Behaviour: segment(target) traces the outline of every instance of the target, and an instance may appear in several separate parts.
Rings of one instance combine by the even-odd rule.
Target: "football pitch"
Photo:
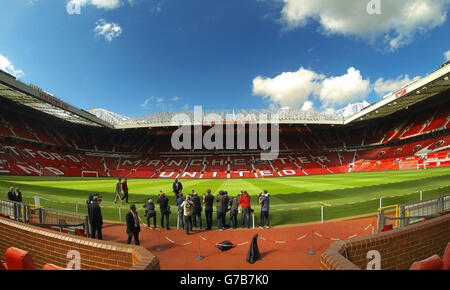
[[[255,211],[255,226],[259,224],[259,215],[258,194],[267,189],[271,196],[270,209],[270,224],[274,226],[321,221],[321,206],[324,205],[324,220],[328,220],[375,213],[379,207],[381,196],[383,206],[406,203],[419,200],[421,190],[424,199],[450,193],[450,167],[433,169],[373,172],[366,172],[290,177],[241,179],[180,179],[183,185],[185,195],[195,190],[201,195],[209,188],[215,196],[221,190],[227,191],[231,198],[245,190],[251,195],[252,207]],[[72,212],[87,213],[86,200],[91,193],[99,193],[102,198],[102,212],[104,220],[123,221],[129,206],[125,204],[114,203],[114,189],[117,178],[40,177],[36,176],[0,176],[0,199],[6,199],[10,187],[20,188],[23,195],[23,203],[33,204],[35,195],[40,197],[41,206]],[[164,191],[169,199],[172,213],[170,217],[172,227],[176,226],[176,212],[175,199],[172,189],[173,179],[128,179],[129,193],[129,203],[135,203],[143,220],[143,205],[148,198],[152,198],[157,208],[157,225],[160,221],[159,206],[155,203],[160,190]],[[204,225],[205,220],[202,214]],[[215,223],[215,213],[213,219]]]

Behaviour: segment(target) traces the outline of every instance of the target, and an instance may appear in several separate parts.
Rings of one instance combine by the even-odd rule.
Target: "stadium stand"
[[[337,116],[326,116],[310,112],[292,111],[279,111],[280,119],[293,121],[280,124],[279,157],[269,161],[260,159],[261,148],[249,149],[249,135],[252,131],[249,125],[245,125],[245,149],[188,149],[174,150],[171,144],[171,137],[177,126],[140,127],[141,123],[168,124],[173,113],[163,113],[125,121],[122,125],[130,127],[115,129],[90,113],[81,123],[80,118],[74,120],[74,114],[85,115],[85,111],[62,110],[55,106],[41,110],[49,104],[41,103],[37,106],[27,104],[25,100],[11,99],[9,95],[0,96],[0,174],[67,176],[96,176],[158,178],[250,178],[342,173],[347,172],[433,168],[450,165],[450,104],[447,87],[442,84],[435,89],[440,93],[423,99],[419,92],[408,97],[396,98],[383,107],[387,112],[383,118],[368,118],[379,111],[370,110],[375,104],[363,110],[369,110],[359,119],[344,125]],[[241,129],[233,127],[236,146],[237,136]],[[211,127],[205,123],[201,132],[206,133]],[[2,78],[4,86],[13,81]],[[315,122],[303,123],[296,120],[307,120]],[[401,107],[401,102],[406,102],[409,106]],[[15,86],[8,84],[13,92]],[[185,112],[190,117],[193,112]]]
[[[160,269],[159,259],[153,255],[147,250],[141,247],[134,246],[130,248],[128,245],[100,240],[93,240],[87,237],[70,235],[66,233],[47,229],[0,217],[0,232],[9,234],[4,234],[0,235],[0,268],[11,270],[52,270],[56,267],[63,269],[67,267],[72,259],[68,255],[69,251],[78,251],[80,255],[80,262],[79,269],[84,270],[143,270]],[[105,256],[111,258],[103,260]],[[100,264],[98,261],[104,261]]]
[[[6,262],[0,261],[0,270],[38,270],[34,263],[34,262],[29,252],[13,247],[11,247],[6,250],[5,256],[6,258]],[[59,267],[53,264],[48,263],[43,266],[41,270],[66,270],[65,268]]]

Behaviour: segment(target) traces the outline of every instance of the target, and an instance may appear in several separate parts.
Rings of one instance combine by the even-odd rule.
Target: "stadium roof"
[[[124,118],[120,120],[115,113],[101,109],[92,109],[89,111],[98,117],[113,122],[115,128],[119,129],[143,127],[167,127],[183,125],[210,125],[216,123],[226,124],[247,123],[270,123],[277,119],[280,124],[293,124],[297,123],[306,124],[343,124],[344,117],[333,114],[327,114],[307,111],[287,109],[275,110],[249,110],[251,111],[242,110],[204,111],[200,109],[191,111],[177,112],[167,112],[151,114],[136,118]]]
[[[372,105],[352,106],[355,113],[337,114],[328,114],[296,109],[264,110],[253,110],[249,111],[241,110],[203,111],[199,114],[197,110],[182,112],[168,112],[152,114],[136,118],[131,118],[103,109],[93,109],[86,111],[74,107],[62,101],[34,85],[27,85],[17,80],[12,76],[0,70],[0,96],[70,122],[94,126],[122,129],[128,128],[163,127],[178,126],[182,124],[195,125],[210,125],[214,123],[228,124],[233,123],[270,123],[275,116],[281,124],[332,124],[343,125],[386,116],[409,107],[450,89],[450,65],[446,64],[434,72],[407,85],[396,92],[390,93],[380,101]]]
[[[382,100],[363,109],[359,112],[345,119],[345,124],[365,120],[377,118],[386,116],[398,111],[406,109],[406,110],[411,106],[450,89],[450,64],[447,64],[430,74],[407,85],[396,92],[393,92],[386,96]]]
[[[25,105],[34,109],[70,122],[93,126],[114,128],[112,124],[100,119],[86,111],[78,109],[58,99],[51,94],[32,84],[27,85],[19,81],[13,76],[0,70],[0,96],[8,99],[20,104]]]

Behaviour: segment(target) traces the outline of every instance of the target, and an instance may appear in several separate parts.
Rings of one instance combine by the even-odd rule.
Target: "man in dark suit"
[[[9,192],[8,193],[8,200],[12,201],[16,201],[15,198],[15,192],[13,187],[11,187]]]
[[[8,193],[8,199],[9,201],[18,202],[17,198],[16,193],[13,187],[11,187],[9,192]],[[14,219],[17,219],[18,217],[18,207],[16,203],[13,204],[14,208]]]
[[[205,205],[205,210],[206,224],[207,224],[206,228],[207,230],[211,230],[212,228],[212,220],[213,208],[213,204],[215,199],[213,195],[211,194],[211,190],[209,189],[207,189],[207,195],[204,194],[203,197],[203,202]]]
[[[201,219],[202,205],[201,200],[197,193],[198,192],[193,192],[193,196],[191,200],[194,204],[193,221],[193,227],[197,228],[197,217],[199,221],[199,228],[202,229],[202,217]]]
[[[22,199],[23,200],[21,192],[19,188],[16,188],[15,191],[16,197],[16,201],[20,203],[22,203]]]
[[[217,210],[216,210],[218,225],[218,231],[222,231],[226,223],[226,213],[228,210],[229,199],[228,195],[226,191],[220,191],[219,194],[218,198],[216,199],[217,203]]]
[[[158,198],[157,202],[160,206],[161,218],[161,228],[167,227],[165,228],[168,230],[170,230],[169,222],[170,208],[169,203],[169,199],[165,196],[164,192],[161,191],[160,193],[160,197]],[[166,222],[163,221],[165,220]]]
[[[91,232],[91,238],[96,238],[96,235],[99,240],[102,240],[102,230],[103,220],[100,206],[101,200],[102,199],[98,196],[94,196],[93,201],[93,203],[89,204],[88,207],[88,215],[91,226],[92,231]]]
[[[178,194],[182,191],[183,187],[181,183],[181,182],[177,181],[179,180],[177,179],[176,178],[173,184],[173,191],[175,194],[176,199],[175,200],[178,198]]]
[[[134,236],[135,243],[136,245],[140,245],[139,238],[140,227],[138,214],[136,210],[136,207],[133,203],[130,207],[130,212],[127,213],[126,218],[127,229],[126,231],[128,235],[127,245],[128,244],[130,244],[133,237]]]

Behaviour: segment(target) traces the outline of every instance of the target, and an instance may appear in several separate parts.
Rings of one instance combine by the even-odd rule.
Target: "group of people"
[[[250,228],[250,216],[255,211],[251,207],[251,197],[247,191],[243,191],[235,197],[229,197],[227,191],[220,191],[217,200],[217,213],[218,229],[222,231],[224,227],[230,227],[234,229],[238,227],[238,220],[239,206],[241,206],[241,227],[245,227]],[[260,193],[258,199],[258,204],[261,205],[260,228],[268,228],[270,227],[269,222],[270,196],[265,189],[264,192]],[[226,224],[226,214],[229,210],[230,214],[230,223]]]
[[[17,202],[21,203],[23,198],[21,192],[19,188],[10,187],[10,189],[8,193],[8,200],[11,201]]]
[[[202,213],[204,209],[206,224],[205,230],[211,230],[213,225],[213,219],[214,203],[216,203],[216,212],[218,228],[221,232],[225,228],[231,228],[236,229],[238,226],[238,221],[239,207],[241,207],[241,227],[250,228],[250,219],[251,215],[254,211],[251,207],[251,198],[247,191],[243,191],[235,197],[230,197],[226,191],[219,191],[218,196],[212,196],[210,188],[200,197],[198,193],[194,190],[190,193],[184,196],[182,183],[175,179],[173,186],[173,190],[176,202],[179,228],[184,229],[188,235],[192,232],[193,228],[203,229]],[[170,230],[169,219],[171,212],[170,210],[169,199],[163,191],[161,191],[156,202],[159,206],[161,216],[160,223],[161,227]],[[261,206],[260,228],[269,227],[270,194],[265,190],[258,196],[258,202]],[[150,197],[143,206],[148,228],[157,227],[156,222],[157,218],[156,205]],[[230,211],[230,223],[226,223],[226,215]]]
[[[11,201],[19,203],[22,203],[22,198],[23,200],[22,194],[19,188],[10,187],[10,189],[7,195],[8,195],[8,200]],[[14,203],[14,218],[21,217],[21,210],[18,206],[18,205]]]
[[[128,178],[124,177],[124,181],[122,183],[122,178],[119,178],[117,184],[116,182],[115,191],[115,198],[114,203],[117,203],[118,199],[119,200],[123,201],[125,199],[126,204],[128,204],[128,188],[127,179]],[[122,191],[124,195],[122,197]]]
[[[178,208],[178,221],[180,228],[186,230],[186,234],[190,234],[195,226],[197,229],[197,220],[200,229],[203,229],[202,214],[203,206],[206,220],[206,230],[211,230],[213,223],[213,213],[214,203],[216,203],[216,213],[218,226],[218,230],[222,231],[226,228],[231,228],[236,229],[238,226],[238,221],[239,207],[241,207],[241,226],[250,228],[250,216],[254,211],[251,207],[251,198],[247,191],[243,191],[235,197],[230,197],[226,191],[220,190],[217,196],[213,196],[208,188],[201,198],[195,190],[185,196],[183,194],[183,185],[176,179],[173,185],[173,191],[175,195],[176,205]],[[102,230],[103,221],[100,206],[101,200],[100,196],[94,194],[89,197],[88,204],[88,214],[92,229],[91,234],[92,238],[102,239]],[[126,232],[128,236],[127,243],[130,244],[133,237],[136,245],[139,245],[140,221],[135,204],[131,204],[130,209],[126,216],[126,220],[127,228]],[[169,199],[163,191],[161,191],[156,202],[159,206],[161,216],[160,223],[161,227],[170,230],[169,219],[171,212],[169,203]],[[258,202],[261,206],[260,228],[264,227],[269,228],[270,194],[265,190],[258,196]],[[153,227],[157,228],[156,221],[157,217],[156,206],[150,197],[143,206],[147,223],[147,227],[150,228],[153,221]],[[120,177],[116,185],[116,192],[115,204],[119,200],[125,199],[128,204],[128,193],[127,178],[122,181]],[[226,215],[230,211],[230,223],[226,223]],[[121,194],[122,189],[124,193],[123,198]]]
[[[211,194],[211,190],[207,189],[202,198],[199,197],[198,193],[194,190],[184,198],[183,193],[183,186],[176,178],[172,188],[176,198],[176,205],[178,208],[178,223],[180,228],[185,229],[188,235],[194,227],[197,228],[197,219],[200,230],[203,226],[201,216],[204,205],[206,224],[206,230],[212,230],[212,219],[214,203],[216,201],[216,213],[218,225],[218,230],[222,231],[225,228],[232,228],[234,229],[238,227],[238,221],[239,205],[242,210],[241,226],[250,228],[250,216],[254,211],[251,207],[251,198],[247,191],[243,191],[235,197],[230,197],[226,191],[219,191],[219,194],[215,197]],[[259,193],[258,202],[261,206],[260,228],[264,227],[269,228],[270,195],[265,189],[263,193]],[[158,200],[160,205],[161,213],[166,216],[168,222],[168,205],[168,199],[162,191]],[[153,205],[154,226],[156,227],[156,212]],[[226,222],[226,213],[230,211],[230,223]],[[162,216],[161,221],[161,225],[163,228],[164,221]],[[161,200],[165,201],[162,204]],[[147,223],[150,226],[149,220]],[[169,228],[167,223],[167,230]]]
[[[102,240],[102,232],[103,220],[101,211],[100,204],[102,200],[98,194],[93,194],[89,196],[87,203],[88,209],[88,213],[89,221],[91,225],[91,238],[96,238]],[[139,237],[140,227],[139,219],[135,204],[130,204],[130,210],[126,216],[126,220],[127,228],[126,232],[128,236],[127,244],[130,244],[133,237],[136,245],[140,245]]]

